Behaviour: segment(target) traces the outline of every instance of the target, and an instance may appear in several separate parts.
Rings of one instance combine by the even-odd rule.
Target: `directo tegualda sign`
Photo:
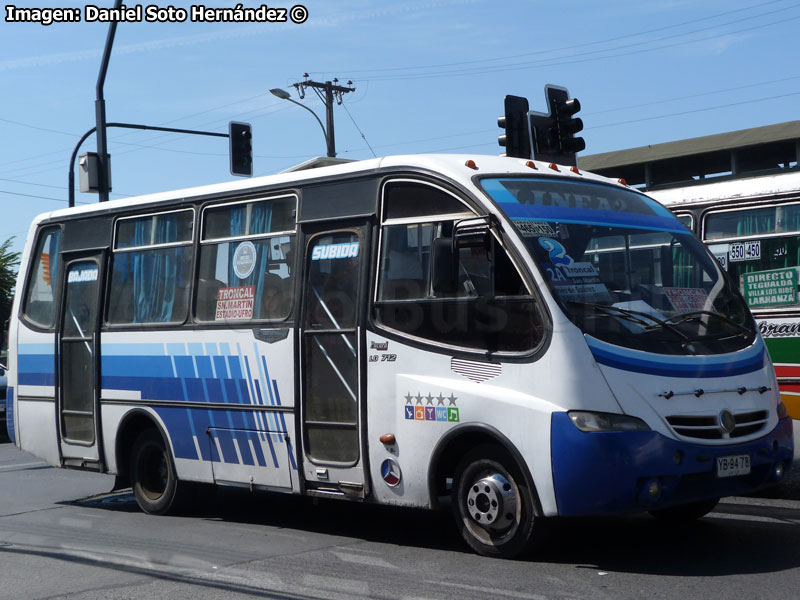
[[[797,303],[798,297],[798,279],[797,268],[788,268],[742,274],[742,284],[743,294],[747,303],[751,307],[760,307],[784,305]]]

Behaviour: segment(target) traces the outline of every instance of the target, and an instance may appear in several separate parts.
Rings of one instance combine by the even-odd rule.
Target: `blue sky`
[[[105,86],[108,120],[224,132],[230,119],[253,123],[255,175],[270,174],[326,152],[320,127],[306,111],[267,93],[273,87],[291,88],[307,72],[316,80],[352,80],[356,88],[335,111],[336,148],[340,157],[359,159],[382,155],[430,152],[500,154],[497,123],[506,93],[529,97],[533,110],[541,110],[546,82],[566,86],[581,102],[588,154],[796,120],[800,89],[800,71],[793,54],[800,23],[800,0],[618,0],[614,2],[513,0],[304,1],[309,16],[305,23],[119,23]],[[20,250],[31,219],[38,213],[66,206],[68,160],[78,138],[94,124],[95,86],[108,27],[106,23],[25,24],[4,22],[0,24],[0,239],[14,236]],[[109,134],[114,198],[231,180],[226,139],[110,129]],[[85,7],[84,2],[19,2],[19,8]],[[324,119],[323,105],[309,91],[304,102]],[[235,1],[207,0],[206,7],[232,7]],[[96,195],[75,193],[78,202],[96,202]],[[269,6],[290,8],[294,3],[279,1]],[[94,137],[82,149],[95,151]],[[114,6],[110,0],[97,3],[102,7]],[[173,2],[174,6],[188,7],[193,3]],[[249,8],[262,3],[245,0]]]

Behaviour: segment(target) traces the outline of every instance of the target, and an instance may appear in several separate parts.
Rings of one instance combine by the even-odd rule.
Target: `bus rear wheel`
[[[161,515],[168,513],[175,506],[178,488],[178,482],[173,462],[162,437],[159,432],[153,429],[148,429],[139,434],[134,443],[131,455],[130,472],[130,479],[134,494],[141,509],[148,514]]]
[[[456,467],[452,490],[452,506],[457,526],[462,536],[472,549],[484,556],[503,557],[513,557],[528,549],[540,520],[536,517],[533,493],[526,484],[520,468],[509,454],[497,446],[479,446],[466,454]]]

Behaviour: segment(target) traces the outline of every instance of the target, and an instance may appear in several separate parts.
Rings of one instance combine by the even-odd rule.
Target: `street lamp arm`
[[[307,110],[312,114],[319,124],[323,132],[325,138],[327,144],[328,141],[328,135],[323,124],[321,120],[315,112],[311,109],[305,105],[288,97],[284,99],[289,101]]]

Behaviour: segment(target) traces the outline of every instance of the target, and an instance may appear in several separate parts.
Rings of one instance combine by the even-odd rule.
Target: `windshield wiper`
[[[720,319],[740,331],[738,335],[748,336],[752,335],[752,331],[746,327],[734,321],[730,318],[722,314],[716,312],[704,310],[697,310],[684,313],[668,318],[665,322],[675,325],[688,322],[697,321],[701,321],[703,315],[712,316]]]
[[[685,345],[691,339],[673,325],[650,314],[643,312],[611,306],[593,303],[589,303],[574,301],[566,301],[567,304],[577,305],[586,308],[591,308],[600,313],[618,317],[639,324],[647,331],[651,331],[657,328],[662,328],[672,333],[683,340]]]

